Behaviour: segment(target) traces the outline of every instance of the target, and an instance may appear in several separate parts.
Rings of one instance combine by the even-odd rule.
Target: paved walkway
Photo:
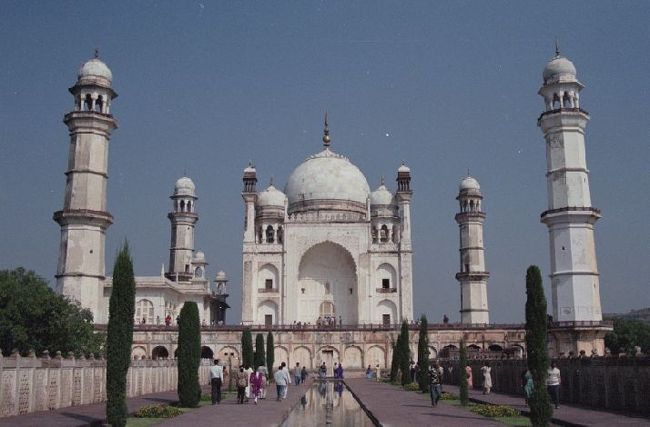
[[[440,401],[437,407],[432,407],[429,395],[401,390],[393,385],[369,380],[365,378],[345,379],[346,384],[364,405],[384,427],[409,426],[429,426],[433,425],[448,426],[504,426],[502,424]]]
[[[557,425],[570,426],[610,426],[615,425],[638,426],[650,426],[650,419],[633,417],[615,413],[595,410],[575,406],[565,405],[560,405],[559,409],[554,409],[552,422]],[[470,400],[480,403],[499,404],[508,405],[514,407],[524,414],[528,414],[529,409],[522,397],[495,393],[491,393],[488,395],[483,395],[481,391],[472,389],[469,393]],[[459,387],[450,385],[444,385],[444,390],[459,395]]]
[[[98,426],[102,425],[105,419],[105,414],[106,402],[101,403],[76,406],[64,408],[52,411],[42,411],[14,417],[0,418],[0,426],[23,427],[43,426],[54,427],[67,427]],[[155,404],[176,402],[178,398],[176,390],[173,391],[150,394],[127,399],[127,404],[129,413],[133,413],[143,406]]]
[[[288,389],[287,399],[280,402],[276,401],[276,390],[273,384],[267,391],[267,399],[258,400],[258,404],[254,405],[252,400],[243,405],[237,404],[236,397],[229,397],[217,405],[208,405],[163,422],[156,426],[175,427],[180,426],[203,427],[219,425],[226,425],[230,427],[257,427],[278,426],[282,422],[304,394],[312,383],[312,379],[298,386],[290,385]]]

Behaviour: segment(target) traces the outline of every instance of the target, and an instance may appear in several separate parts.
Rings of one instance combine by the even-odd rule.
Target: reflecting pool
[[[301,399],[299,404],[293,409],[281,427],[307,427],[329,425],[340,426],[370,427],[375,425],[367,415],[342,381],[316,381]]]

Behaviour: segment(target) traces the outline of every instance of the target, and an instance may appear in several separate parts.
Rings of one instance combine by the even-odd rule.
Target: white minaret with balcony
[[[455,215],[455,219],[459,226],[460,232],[460,270],[456,277],[460,284],[461,324],[489,324],[489,315],[487,295],[487,281],[490,273],[486,272],[483,239],[483,226],[486,216],[482,209],[482,196],[479,183],[475,178],[468,176],[460,182],[458,199],[461,211]]]
[[[111,132],[118,126],[110,112],[111,102],[117,95],[112,88],[112,72],[96,55],[81,67],[76,84],[69,89],[74,98],[74,109],[63,118],[69,130],[70,143],[64,204],[63,209],[54,213],[53,219],[61,226],[61,239],[56,279],[56,288],[58,292],[75,300],[92,312],[96,323],[105,323],[107,319],[103,302],[103,283],[105,279],[105,234],[113,219],[107,210],[108,148]]]
[[[198,220],[198,215],[196,212],[196,198],[195,186],[191,179],[187,177],[182,177],[176,181],[173,195],[171,195],[173,211],[167,215],[171,223],[171,236],[169,270],[166,277],[173,281],[182,282],[188,282],[194,277],[193,267],[194,255],[194,235],[195,225]]]
[[[539,118],[538,124],[544,134],[546,145],[547,169],[548,209],[541,214],[541,221],[549,228],[553,312],[555,321],[602,321],[599,287],[599,276],[595,249],[594,224],[600,217],[600,212],[591,205],[589,179],[586,158],[584,133],[589,117],[586,111],[580,109],[579,94],[583,87],[576,77],[576,69],[571,61],[564,57],[556,49],[556,54],[546,66],[543,73],[543,84],[538,93],[544,98],[545,110]]]

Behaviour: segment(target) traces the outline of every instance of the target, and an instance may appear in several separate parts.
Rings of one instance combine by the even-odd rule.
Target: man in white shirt
[[[283,394],[282,398],[285,399],[287,398],[288,385],[292,383],[291,380],[291,376],[289,370],[289,368],[287,367],[285,362],[281,362],[282,370],[286,380],[286,385],[284,389],[283,390]]]
[[[214,360],[214,365],[210,369],[211,394],[212,404],[220,403],[221,399],[221,388],[223,381],[223,368],[220,364],[219,359]]]
[[[559,398],[561,381],[561,377],[560,370],[556,366],[555,362],[551,362],[551,367],[548,371],[547,384],[547,389],[556,409],[558,408],[559,404]]]
[[[285,395],[285,391],[287,386],[287,377],[283,371],[285,367],[281,365],[278,369],[274,374],[274,379],[276,384],[277,396],[277,400],[279,401],[283,399]]]

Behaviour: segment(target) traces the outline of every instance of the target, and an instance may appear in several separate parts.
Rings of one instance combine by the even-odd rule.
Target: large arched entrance
[[[358,319],[357,275],[355,262],[351,254],[340,245],[328,241],[317,244],[306,251],[301,260],[299,267],[297,321],[315,323],[320,315],[322,323],[333,323],[356,324]]]

